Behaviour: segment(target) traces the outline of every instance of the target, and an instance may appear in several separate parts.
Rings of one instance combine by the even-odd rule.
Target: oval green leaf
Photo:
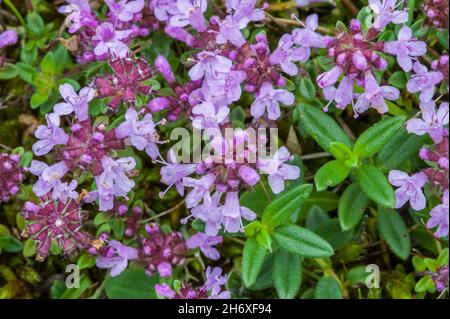
[[[332,256],[334,253],[333,249],[328,242],[313,232],[296,225],[284,225],[275,229],[273,236],[278,245],[288,251],[303,256],[313,258],[323,258]]]
[[[411,241],[409,233],[407,228],[402,218],[399,213],[395,210],[391,209],[381,208],[378,212],[378,227],[381,235],[387,244],[394,253],[403,260],[407,259],[410,253],[411,247]]]
[[[283,249],[281,249],[275,253],[273,268],[273,279],[275,288],[280,299],[293,299],[297,294],[301,284],[302,278],[302,270],[301,257],[298,255],[290,252]]]
[[[242,256],[242,266],[241,264],[242,277],[244,281],[245,286],[248,287],[252,286],[256,281],[264,263],[264,261],[266,254],[266,249],[259,244],[255,238],[249,238],[246,242],[244,248]]]
[[[383,119],[362,133],[355,143],[354,150],[354,154],[358,156],[361,160],[362,159],[369,157],[381,150],[381,148],[389,142],[402,126],[406,118],[402,116],[397,116],[395,117],[387,117]]]
[[[338,213],[339,219],[342,230],[348,230],[352,228],[358,224],[369,202],[369,200],[365,194],[362,191],[358,184],[359,183],[352,183],[343,193],[339,204]]]
[[[369,164],[366,164],[359,167],[357,171],[357,178],[360,186],[363,191],[366,195],[368,197],[379,204],[386,207],[391,207],[391,208],[395,206],[395,194],[393,189],[386,177],[379,169],[374,166]]]

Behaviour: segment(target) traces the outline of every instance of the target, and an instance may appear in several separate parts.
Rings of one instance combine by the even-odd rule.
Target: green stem
[[[106,277],[101,284],[96,290],[94,293],[89,299],[99,299],[103,292],[105,285],[106,281]]]
[[[4,0],[4,3],[8,6],[18,19],[23,26],[26,26],[26,23],[24,19],[20,13],[14,5],[10,0]]]

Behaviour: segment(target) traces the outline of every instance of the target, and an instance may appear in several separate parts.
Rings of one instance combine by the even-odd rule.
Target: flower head
[[[422,102],[420,106],[422,113],[422,119],[412,119],[407,122],[406,128],[408,132],[413,133],[417,135],[423,135],[428,133],[434,142],[437,144],[441,142],[445,136],[448,136],[448,128],[444,127],[449,123],[449,103],[445,102],[441,103],[437,111],[436,110],[435,101],[431,101],[429,102]]]
[[[66,204],[60,201],[52,200],[47,196],[42,196],[42,202],[38,205],[28,201],[23,208],[22,214],[26,221],[26,229],[24,235],[30,236],[37,242],[37,255],[36,260],[43,261],[49,254],[52,240],[60,247],[65,254],[70,255],[78,248],[88,248],[90,241],[90,236],[82,231],[82,222],[88,218],[87,212],[82,211],[79,204],[74,200],[69,200]]]
[[[402,207],[406,202],[410,202],[411,206],[414,210],[419,211],[425,208],[426,204],[426,199],[423,193],[422,189],[428,180],[427,176],[422,172],[409,176],[407,173],[396,170],[391,170],[389,173],[389,182],[394,186],[399,188],[395,191],[396,199],[396,203],[395,207],[398,208]]]
[[[60,117],[55,113],[51,113],[46,115],[47,125],[39,125],[34,135],[40,140],[32,146],[33,151],[35,155],[40,156],[44,155],[51,151],[55,145],[63,145],[67,143],[69,136],[65,133],[63,129],[59,127],[60,123]]]
[[[261,87],[256,98],[252,104],[250,111],[253,117],[258,118],[264,115],[267,111],[267,115],[270,120],[275,120],[279,118],[281,114],[280,107],[280,102],[286,105],[292,105],[295,99],[293,94],[286,90],[282,89],[274,89],[270,82],[265,82]]]
[[[420,92],[420,100],[423,102],[428,102],[432,99],[435,92],[435,86],[441,82],[444,77],[442,73],[434,71],[428,71],[426,67],[417,61],[413,65],[413,69],[415,73],[411,77],[407,84],[407,88],[408,92],[412,93],[416,93]]]
[[[214,247],[218,244],[222,243],[223,239],[221,236],[209,236],[204,233],[197,233],[189,238],[186,242],[186,248],[191,249],[200,248],[201,252],[208,258],[213,260],[217,260],[220,258],[220,254],[218,250]]]
[[[431,229],[432,228],[437,227],[435,234],[438,237],[444,237],[448,236],[449,230],[449,190],[447,189],[443,192],[442,199],[442,203],[433,208],[430,212],[430,218],[426,224],[427,228]]]
[[[18,35],[16,31],[12,30],[7,30],[0,33],[0,49],[4,47],[13,45],[17,43],[18,39]]]
[[[19,189],[19,184],[24,178],[24,171],[23,167],[19,163],[20,159],[20,155],[16,154],[12,155],[0,153],[0,203],[9,201],[10,197],[18,193]]]
[[[397,56],[397,61],[401,68],[406,72],[410,72],[413,67],[413,59],[414,59],[425,54],[427,50],[426,43],[418,40],[412,37],[412,30],[407,26],[403,26],[400,30],[398,34],[398,41],[387,42],[384,44],[383,51],[390,54]]]
[[[112,0],[104,0],[108,6],[111,13],[118,19],[123,22],[128,22],[132,20],[135,14],[141,12],[144,7],[144,0],[118,0],[120,1]]]
[[[111,269],[110,275],[113,277],[120,275],[127,267],[129,260],[134,260],[138,258],[138,250],[132,247],[126,246],[115,240],[108,241],[108,246],[104,248],[100,249],[100,253],[96,260],[96,264],[98,268],[107,269]]]
[[[78,95],[74,90],[73,86],[70,84],[64,84],[59,87],[60,94],[66,102],[59,103],[54,106],[54,111],[58,116],[71,114],[74,111],[79,121],[84,121],[89,118],[88,111],[88,104],[94,97],[95,92],[92,88],[88,87],[82,88]]]
[[[156,270],[161,277],[168,277],[172,275],[172,265],[180,265],[184,263],[184,257],[186,253],[186,244],[180,232],[172,232],[166,235],[157,224],[152,223],[145,226],[146,236],[139,239],[141,258],[147,265],[147,274],[153,274]]]
[[[128,55],[129,49],[126,44],[122,41],[130,36],[132,30],[116,30],[112,24],[108,22],[105,22],[96,28],[96,34],[92,39],[98,41],[94,49],[94,54],[98,56],[105,55],[109,53],[114,57],[124,58]]]
[[[390,23],[398,24],[405,23],[408,19],[408,14],[406,11],[396,10],[397,6],[397,0],[369,0],[369,6],[375,14],[374,29],[381,30]]]

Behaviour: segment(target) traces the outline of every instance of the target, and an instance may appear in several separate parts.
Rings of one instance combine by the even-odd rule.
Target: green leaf
[[[350,169],[344,165],[342,161],[338,160],[334,160],[328,162],[321,167],[316,173],[314,177],[315,184],[318,191],[322,191],[327,189],[328,187],[332,187],[337,185],[345,180],[349,173]]]
[[[273,286],[273,274],[272,276],[273,268],[274,254],[272,253],[266,257],[262,268],[255,283],[250,287],[248,287],[248,289],[254,291],[258,291],[268,289],[268,288]]]
[[[323,258],[332,256],[334,253],[333,249],[329,243],[322,238],[311,231],[296,225],[285,225],[279,227],[274,230],[273,237],[279,246],[290,252],[303,256],[313,258]]]
[[[248,287],[252,286],[255,282],[262,268],[266,254],[266,249],[260,245],[258,243],[255,238],[249,238],[246,242],[244,248],[242,256],[242,262],[241,266],[242,276],[245,286]]]
[[[270,201],[267,196],[261,183],[258,183],[254,189],[245,191],[240,197],[240,205],[248,208],[255,212],[256,214],[260,215],[270,203]],[[267,192],[268,192],[272,195],[269,185],[265,182],[264,186]]]
[[[260,231],[259,231],[255,237],[257,241],[261,246],[270,251],[272,251],[272,240],[268,230],[267,227],[261,227]]]
[[[348,146],[351,147],[352,143],[348,137],[342,129],[331,117],[327,115],[321,110],[309,105],[303,104],[299,104],[301,123],[306,130],[324,150],[329,151],[331,142],[339,141]]]
[[[368,197],[379,204],[386,207],[391,207],[391,208],[395,206],[395,194],[393,189],[386,177],[379,169],[374,166],[369,164],[361,165],[357,170],[357,178],[360,186],[363,191],[366,195]]]
[[[434,292],[435,290],[435,286],[434,282],[431,277],[427,276],[425,276],[418,281],[415,287],[415,291],[419,293],[428,291],[430,292]]]
[[[273,228],[286,223],[294,212],[299,208],[303,200],[308,197],[312,190],[312,184],[304,184],[295,186],[277,196],[266,208],[262,216],[262,223],[269,226]]]
[[[301,95],[307,100],[310,101],[314,100],[316,95],[316,91],[315,86],[309,77],[302,77],[300,80],[299,90]]]
[[[361,134],[355,143],[353,151],[355,155],[362,159],[369,157],[381,150],[381,148],[389,142],[402,126],[406,118],[402,116],[397,116],[395,117],[387,117],[383,119]]]
[[[92,283],[90,279],[85,275],[81,275],[80,280],[79,287],[75,287],[65,290],[63,294],[58,297],[60,299],[79,299],[86,291],[90,287]]]
[[[348,231],[343,231],[340,226],[339,220],[336,218],[332,218],[320,224],[315,231],[316,234],[327,241],[335,251],[336,250],[340,249],[350,242],[354,236],[354,232],[350,230]]]
[[[301,284],[302,278],[302,270],[301,257],[298,255],[290,252],[283,249],[281,249],[276,252],[274,260],[273,269],[273,281],[278,295],[280,299],[293,299],[297,294]]]
[[[410,253],[411,247],[411,242],[409,233],[407,228],[403,220],[397,211],[392,209],[387,209],[381,208],[378,212],[378,225],[381,236],[383,237],[387,244],[396,255],[405,261],[407,259]]]
[[[308,212],[306,219],[305,226],[308,230],[314,231],[323,223],[329,220],[330,218],[326,212],[321,208],[319,206],[313,205]]]
[[[301,206],[300,210],[300,214],[299,218],[306,218],[307,214],[313,205],[315,205],[321,208],[327,212],[337,209],[338,205],[339,199],[338,195],[328,191],[324,191],[320,192],[313,191],[307,199],[305,199]]]
[[[18,240],[14,237],[10,235],[0,235],[0,250],[2,251],[9,252],[13,253],[22,251],[23,250],[23,246],[22,242]]]
[[[77,262],[77,264],[80,269],[80,270],[89,268],[93,267],[96,263],[96,259],[95,256],[93,256],[87,253],[83,253],[79,258]]]
[[[336,279],[330,276],[325,276],[320,279],[317,284],[314,295],[316,300],[317,299],[342,299],[343,297],[341,289],[339,284],[336,280]]]
[[[58,73],[57,72],[56,62],[54,57],[53,52],[48,52],[44,57],[41,62],[40,64],[41,70],[45,73],[54,74]]]
[[[19,74],[19,70],[15,65],[11,64],[7,64],[2,68],[0,68],[0,80],[9,80],[15,77]]]
[[[41,105],[48,100],[49,96],[49,92],[47,91],[42,91],[44,92],[38,91],[31,96],[30,103],[31,108],[34,109],[38,108]]]
[[[108,298],[113,299],[153,299],[157,298],[154,286],[158,283],[158,278],[156,275],[150,276],[146,275],[145,269],[128,269],[116,277],[107,277],[105,285],[105,291]]]
[[[351,156],[352,152],[351,148],[341,142],[331,142],[329,152],[337,159],[343,160]]]
[[[35,241],[31,238],[30,238],[25,241],[25,242],[23,250],[23,255],[26,259],[27,258],[34,256],[36,253],[36,246]]]
[[[405,72],[401,71],[397,71],[392,74],[393,75],[389,78],[388,83],[391,85],[399,89],[403,89],[406,88],[406,84],[408,80],[406,75]]]
[[[367,197],[362,191],[357,183],[354,183],[349,186],[345,190],[342,195],[339,203],[338,214],[340,223],[342,230],[347,230],[352,228],[356,226],[359,222],[369,202]]]
[[[377,156],[377,163],[379,168],[385,172],[394,169],[398,168],[406,161],[417,154],[423,144],[424,140],[424,136],[420,136],[413,134],[409,134],[404,130],[400,130],[380,151]]]

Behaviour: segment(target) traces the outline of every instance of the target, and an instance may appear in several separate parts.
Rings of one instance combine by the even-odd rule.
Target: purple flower
[[[268,181],[271,188],[275,195],[281,192],[285,189],[284,180],[297,180],[300,176],[300,167],[293,165],[287,164],[285,163],[293,158],[286,147],[282,147],[274,154],[273,158],[260,158],[258,164],[258,168],[263,172],[269,175]]]
[[[227,73],[231,70],[232,65],[232,61],[229,59],[216,53],[207,51],[203,51],[197,54],[198,61],[189,71],[188,75],[192,81],[199,80],[206,76],[207,79],[215,79],[218,75],[222,74]]]
[[[155,128],[156,126],[153,121],[151,114],[146,114],[140,121],[138,112],[131,108],[126,111],[125,117],[126,121],[120,124],[116,129],[116,136],[119,138],[127,138],[126,142],[132,145],[140,151],[145,150],[148,155],[153,159],[156,159],[159,155],[159,151],[157,145],[159,142],[159,137]]]
[[[155,61],[155,65],[163,76],[169,83],[173,83],[175,80],[175,76],[171,67],[169,63],[165,57],[159,54]]]
[[[104,254],[99,256],[96,261],[96,267],[104,269],[111,269],[110,276],[114,277],[119,275],[127,268],[129,260],[134,260],[138,258],[138,251],[134,248],[126,246],[115,240],[111,240]]]
[[[298,69],[294,62],[300,61],[305,62],[309,58],[310,52],[309,47],[294,47],[294,40],[293,36],[288,34],[284,34],[281,38],[278,45],[277,49],[270,55],[270,61],[273,66],[279,64],[282,70],[290,76],[294,76],[298,74]]]
[[[283,89],[274,89],[270,82],[266,82],[262,84],[262,85],[256,98],[252,104],[250,111],[252,116],[256,118],[260,118],[267,111],[268,118],[271,120],[275,120],[279,118],[281,114],[280,107],[280,102],[286,105],[292,105],[295,99],[294,95],[288,91]]]
[[[396,203],[395,207],[398,208],[402,207],[406,202],[410,201],[410,205],[414,210],[419,211],[425,208],[426,204],[426,199],[423,193],[422,189],[428,180],[427,176],[422,172],[416,173],[410,177],[407,173],[397,170],[391,170],[389,173],[389,179],[390,183],[394,186],[399,187],[395,192],[396,198]]]
[[[110,10],[120,21],[124,22],[128,22],[132,20],[135,14],[141,12],[144,7],[144,0],[135,0],[131,1],[127,0],[119,0],[118,2],[115,0],[105,0],[105,2],[108,6]]]
[[[9,200],[11,196],[17,194],[19,191],[19,183],[23,180],[24,176],[24,171],[23,167],[19,163],[20,159],[20,155],[16,154],[11,155],[7,154],[0,154],[0,204]]]
[[[47,194],[54,186],[60,183],[60,179],[68,172],[68,168],[64,162],[59,162],[50,166],[42,162],[34,160],[31,162],[30,171],[31,173],[39,177],[38,181],[33,185],[33,192],[38,196],[43,196]]]
[[[68,14],[67,18],[67,22],[69,22],[69,32],[74,33],[78,31],[82,27],[88,24],[89,20],[94,18],[90,14],[91,11],[88,0],[67,0],[68,5],[64,5],[58,8],[58,12],[64,14]]]
[[[390,23],[398,24],[405,23],[408,19],[408,13],[405,11],[396,10],[397,6],[397,0],[369,0],[369,7],[371,8],[375,15],[374,27],[376,30],[380,30]]]
[[[419,41],[418,42],[416,38],[412,38],[412,33],[411,29],[407,26],[403,26],[400,30],[398,34],[398,41],[386,42],[384,45],[383,51],[390,54],[397,56],[397,61],[401,68],[406,72],[411,72],[413,65],[413,57],[417,57],[421,56],[425,54],[427,50],[425,42]]]
[[[187,187],[193,188],[186,198],[186,204],[187,208],[192,208],[196,206],[200,203],[202,199],[206,202],[211,202],[210,190],[216,179],[215,174],[208,174],[203,176],[197,180],[193,178],[187,177],[183,178],[183,185]]]
[[[430,212],[430,216],[431,216],[426,225],[429,229],[437,227],[435,234],[438,237],[444,237],[448,236],[449,230],[449,190],[447,189],[443,192],[442,203],[433,208]]]
[[[228,276],[222,275],[222,269],[219,267],[212,268],[207,266],[206,273],[206,280],[204,284],[197,288],[193,288],[189,283],[181,283],[181,287],[175,291],[167,284],[156,284],[155,287],[156,293],[161,297],[165,297],[171,299],[229,299],[231,296],[230,291],[222,290],[222,286],[226,284]]]
[[[172,275],[172,265],[181,265],[184,263],[184,259],[186,252],[186,245],[182,235],[180,232],[172,232],[166,235],[162,232],[160,227],[156,224],[152,223],[153,224],[146,224],[145,228],[147,235],[139,240],[141,256],[144,262],[148,263],[147,268],[147,274],[152,275],[156,270],[161,277],[168,277]]]
[[[229,299],[231,296],[229,291],[222,291],[222,286],[226,284],[228,279],[226,275],[222,275],[222,269],[219,267],[210,268],[212,267],[207,267],[206,272],[206,280],[204,286],[210,293],[209,299]]]
[[[7,30],[0,33],[0,49],[7,46],[14,45],[18,40],[18,35],[16,31],[12,30]]]
[[[89,235],[81,230],[83,221],[88,218],[87,212],[81,210],[80,206],[75,200],[71,200],[66,203],[52,200],[46,196],[44,196],[40,205],[37,205],[32,202],[26,202],[21,214],[24,218],[26,222],[26,229],[23,233],[30,236],[36,241],[37,247],[37,255],[36,260],[43,261],[49,255],[52,242],[53,241],[59,246],[66,255],[70,255],[78,248],[85,249],[90,245],[91,239]]]
[[[254,21],[252,22],[260,21],[264,20],[265,14],[263,9],[255,8],[256,4],[257,4],[257,0],[225,0],[225,5],[229,14],[232,14],[233,20],[236,21],[239,26],[239,29],[243,29],[247,26],[249,22]]]
[[[441,82],[444,77],[442,73],[438,72],[428,72],[427,68],[418,61],[414,63],[413,68],[415,74],[412,75],[410,79],[407,83],[407,88],[408,92],[413,93],[420,92],[420,99],[422,102],[426,102],[430,101],[433,97],[435,90],[435,86]]]
[[[176,0],[151,0],[149,6],[152,11],[153,9],[153,12],[156,18],[160,21],[168,21],[172,15],[178,14],[178,10],[176,6]]]
[[[420,106],[422,113],[422,119],[412,119],[408,121],[406,127],[409,133],[413,133],[417,135],[425,135],[427,132],[436,144],[440,143],[443,139],[443,137],[448,136],[448,128],[444,127],[449,123],[449,102],[444,102],[440,104],[439,108],[436,113],[435,101],[431,101],[429,102],[422,102]]]
[[[192,109],[192,123],[193,127],[198,129],[217,128],[223,123],[228,120],[228,117],[230,110],[227,106],[215,106],[211,101],[206,101],[195,105]]]
[[[304,7],[308,6],[313,3],[328,2],[330,1],[328,0],[295,0],[295,3],[300,7]]]
[[[35,133],[36,138],[40,140],[34,144],[33,143],[32,149],[35,155],[40,156],[44,155],[51,151],[55,145],[63,145],[67,143],[69,136],[65,133],[63,129],[59,127],[60,123],[60,119],[58,115],[54,113],[46,114],[47,126],[43,125],[39,125]]]
[[[438,292],[442,292],[446,289],[448,289],[449,283],[449,268],[448,264],[443,266],[439,267],[436,272],[432,275],[432,278],[435,284],[436,288]],[[447,217],[447,234],[448,232],[448,215]]]
[[[191,249],[200,248],[201,252],[208,258],[212,260],[217,260],[220,258],[220,254],[218,250],[214,246],[222,243],[223,239],[221,236],[209,236],[203,233],[198,233],[190,237],[186,242],[186,248]]]
[[[88,111],[88,103],[94,98],[95,92],[92,88],[88,87],[82,88],[78,95],[74,90],[71,84],[64,84],[59,87],[60,94],[66,102],[59,103],[54,106],[54,111],[58,116],[71,114],[74,111],[79,121],[84,121],[89,118]]]
[[[172,148],[168,153],[168,157],[169,163],[168,163],[160,169],[161,178],[161,182],[168,185],[168,189],[164,192],[160,196],[162,197],[167,191],[170,187],[175,186],[179,194],[182,196],[184,195],[184,186],[182,182],[184,178],[194,173],[196,168],[196,164],[180,164],[176,163],[176,159]]]
[[[215,105],[229,105],[239,100],[242,94],[241,84],[246,78],[246,73],[242,71],[228,71],[230,72],[218,73],[213,81],[204,82],[202,87],[198,91],[204,96],[206,100],[210,99]],[[193,91],[190,96],[190,100],[194,96],[194,92],[197,93],[196,91]]]
[[[221,213],[220,200],[223,193],[217,192],[211,196],[211,202],[207,201],[202,204],[195,207],[191,209],[192,218],[193,217],[202,221],[205,223],[205,234],[208,236],[216,236],[220,228],[220,222],[222,217]],[[182,224],[186,223],[189,217],[182,219]]]
[[[318,26],[318,18],[317,14],[312,14],[307,17],[306,22],[303,29],[297,28],[292,33],[294,40],[295,44],[300,45],[303,47],[325,48],[325,37],[315,32]]]
[[[317,84],[322,88],[326,88],[332,86],[336,83],[343,71],[341,67],[339,66],[334,66],[333,68],[328,71],[321,74],[317,77]]]
[[[121,196],[127,198],[127,195],[135,185],[134,181],[128,178],[127,174],[133,170],[136,164],[135,160],[131,157],[121,158],[116,161],[105,155],[102,160],[102,165],[104,170],[100,175],[95,177],[97,187],[97,191],[92,192],[92,199],[99,198],[99,206],[101,211],[107,211],[112,209],[114,205],[114,196]]]
[[[207,0],[177,0],[176,5],[178,12],[170,17],[169,24],[175,27],[185,27],[190,25],[199,32],[202,32],[206,30],[206,23],[203,14],[207,9]]]
[[[54,185],[52,193],[52,198],[56,200],[60,200],[63,203],[67,203],[70,197],[72,199],[76,199],[78,198],[78,194],[76,191],[78,184],[76,180],[72,180],[69,184],[66,182],[61,182],[59,181]]]
[[[250,186],[254,186],[260,179],[260,177],[256,170],[251,167],[247,165],[243,165],[239,167],[238,173],[244,182]]]
[[[375,78],[371,72],[367,72],[365,79],[365,93],[360,94],[355,105],[355,117],[358,113],[362,113],[371,107],[377,110],[381,114],[388,112],[388,107],[385,101],[385,99],[393,101],[398,99],[400,94],[399,90],[394,87],[390,86],[379,86]]]
[[[241,32],[239,24],[234,20],[232,16],[227,16],[220,24],[219,32],[216,37],[216,42],[219,44],[225,44],[228,42],[239,48],[244,45],[246,41]]]
[[[221,223],[223,226],[225,232],[235,233],[243,230],[243,225],[242,218],[251,221],[256,218],[256,214],[247,207],[240,206],[238,192],[227,192],[226,194],[224,206],[223,206],[221,211],[222,217]]]
[[[127,39],[132,32],[132,30],[125,30],[117,31],[112,24],[108,22],[105,22],[96,28],[96,35],[91,39],[98,41],[98,42],[94,49],[95,56],[100,56],[109,53],[114,57],[125,58],[130,50],[125,43],[120,40]]]

